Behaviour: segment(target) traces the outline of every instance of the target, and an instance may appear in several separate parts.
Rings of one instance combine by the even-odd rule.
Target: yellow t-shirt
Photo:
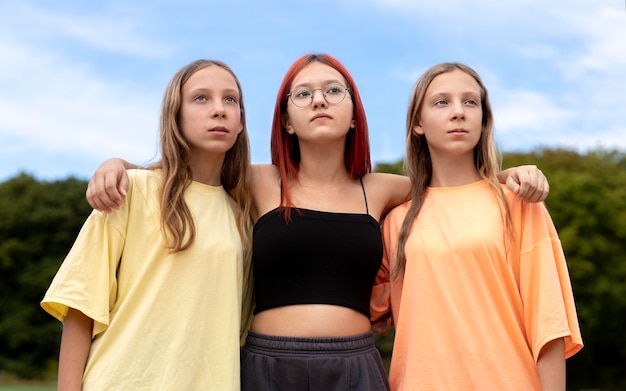
[[[192,182],[185,191],[185,200],[194,217],[197,235],[193,245],[187,250],[172,254],[168,252],[160,226],[160,210],[158,198],[160,171],[142,170],[129,170],[130,182],[128,193],[122,208],[109,214],[94,211],[87,220],[41,303],[44,310],[63,322],[69,307],[79,310],[94,320],[93,339],[83,379],[83,390],[239,390],[240,376],[239,366],[240,326],[242,318],[242,295],[250,270],[243,265],[241,240],[235,223],[235,204],[222,187],[214,187]]]
[[[540,390],[536,369],[536,361],[541,348],[550,341],[564,336],[566,358],[583,348],[567,266],[558,236],[550,216],[542,203],[528,203],[517,200],[515,195],[503,187],[509,204],[514,232],[510,242],[496,196],[485,180],[470,185],[453,188],[429,188],[424,204],[415,221],[405,248],[407,260],[404,278],[390,281],[390,272],[394,268],[398,234],[410,203],[406,203],[391,211],[384,222],[383,231],[385,254],[382,267],[377,277],[371,303],[372,319],[377,318],[391,309],[396,332],[390,374],[391,390],[479,390],[483,391],[520,390]]]

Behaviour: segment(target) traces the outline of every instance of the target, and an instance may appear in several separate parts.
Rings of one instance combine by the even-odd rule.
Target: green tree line
[[[91,210],[85,199],[86,182],[72,178],[53,182],[41,182],[28,175],[23,174],[0,184],[0,372],[11,374],[24,378],[32,378],[54,376],[57,362],[61,325],[39,307],[39,302],[68,251],[85,219]]]
[[[626,154],[619,151],[596,150],[584,153],[557,149],[543,149],[527,153],[506,153],[503,157],[505,167],[527,164],[538,165],[550,181],[550,194],[546,202],[558,230],[567,257],[585,348],[567,362],[568,389],[575,390],[589,389],[626,390],[626,376],[623,371],[626,360],[626,335],[623,331],[626,324]],[[61,324],[40,309],[39,302],[91,209],[84,198],[87,182],[74,178],[50,182],[40,181],[27,174],[21,174],[0,184],[0,373],[27,379],[53,378],[56,373]],[[377,339],[377,345],[386,359],[390,356],[393,348],[393,333]],[[377,165],[376,171],[403,173],[402,162]]]

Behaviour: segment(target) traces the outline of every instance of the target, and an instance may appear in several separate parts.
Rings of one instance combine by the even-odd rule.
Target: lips
[[[224,127],[219,126],[217,127],[216,127],[209,129],[209,132],[216,133],[229,133],[229,131],[228,129]]]
[[[465,134],[470,133],[467,130],[463,129],[454,129],[447,132],[450,134]]]
[[[333,118],[326,114],[320,113],[321,114],[316,114],[311,120],[311,122],[322,119],[329,119]]]

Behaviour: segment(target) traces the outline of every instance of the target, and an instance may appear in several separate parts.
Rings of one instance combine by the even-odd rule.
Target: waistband
[[[287,353],[305,353],[309,352],[317,354],[357,353],[373,349],[376,349],[374,337],[371,331],[366,333],[343,337],[312,338],[306,337],[293,337],[266,335],[249,331],[244,349],[261,353],[270,351],[275,354],[281,351]]]

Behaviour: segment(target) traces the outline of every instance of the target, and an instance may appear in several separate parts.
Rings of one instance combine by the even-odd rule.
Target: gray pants
[[[241,391],[388,391],[389,386],[380,355],[374,344],[372,332],[354,336],[333,338],[300,338],[271,336],[250,332],[241,351]]]

